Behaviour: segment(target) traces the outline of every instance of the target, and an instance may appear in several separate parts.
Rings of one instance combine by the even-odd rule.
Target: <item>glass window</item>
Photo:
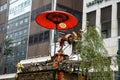
[[[18,42],[18,45],[22,44],[20,43],[22,42]]]
[[[34,42],[34,38],[35,37],[31,36],[29,38],[29,45],[33,44]]]
[[[7,40],[9,36],[7,34],[6,38]]]
[[[39,36],[40,35],[36,34],[34,36],[34,43],[37,43],[39,40]]]
[[[87,20],[89,24],[89,25],[94,26],[96,25],[96,11],[92,11],[94,12],[87,13]]]
[[[29,31],[26,29],[24,29],[23,32],[25,34]]]
[[[111,27],[111,22],[108,22],[104,23],[100,26],[102,26],[102,32],[104,37],[107,38],[111,37],[111,30],[110,25]]]
[[[45,31],[44,34],[44,40],[48,40],[49,38],[49,31]]]
[[[1,5],[0,7],[0,13],[1,11]]]
[[[8,29],[11,27],[8,25],[7,28]]]
[[[7,9],[7,4],[4,4],[4,10]]]
[[[20,24],[23,24],[23,20],[22,21],[21,19]]]
[[[19,35],[22,35],[22,31],[19,31]]]
[[[2,27],[2,31],[6,30],[5,29],[5,27]]]
[[[14,44],[13,42],[13,47],[16,46],[15,42]]]
[[[117,6],[117,13],[118,25],[118,36],[120,36],[120,3],[118,3]]]
[[[0,54],[2,51],[2,47],[0,45]]]
[[[25,55],[25,53],[26,52],[22,51],[22,55]]]
[[[18,36],[18,32],[13,33],[16,35],[14,36]]]
[[[4,9],[4,6],[1,6],[1,13]]]
[[[15,26],[18,26],[18,22],[17,23],[16,21]]]
[[[24,40],[20,43],[25,44],[26,44],[26,40]]]
[[[120,18],[118,18],[118,34],[120,37]]]
[[[101,31],[104,35],[105,38],[107,38],[111,37],[111,18],[112,10],[112,6],[107,6],[109,7],[102,8],[101,11]]]
[[[15,25],[15,23],[11,23],[10,25],[11,29],[13,29]]]
[[[24,21],[26,23],[28,23],[28,18],[25,18]]]
[[[9,37],[12,38],[13,36],[13,34],[10,34]]]
[[[40,33],[39,36],[39,42],[43,41],[43,33]]]
[[[0,27],[0,33],[2,31],[2,27]]]

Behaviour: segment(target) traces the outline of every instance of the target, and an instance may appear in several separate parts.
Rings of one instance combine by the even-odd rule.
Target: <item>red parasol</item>
[[[40,25],[46,28],[50,29],[65,30],[72,28],[76,26],[78,22],[77,18],[71,14],[63,11],[45,11],[47,12],[43,12],[36,17],[36,22]]]

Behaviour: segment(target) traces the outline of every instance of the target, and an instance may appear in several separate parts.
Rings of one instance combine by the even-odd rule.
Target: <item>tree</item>
[[[12,40],[10,39],[6,39],[4,43],[4,55],[8,55],[12,54],[12,46],[11,48]]]
[[[104,46],[103,41],[103,37],[97,32],[96,27],[88,26],[87,27],[86,31],[84,31],[82,35],[82,40],[80,37],[79,39],[76,48],[77,46],[78,53],[79,53],[82,60],[80,66],[81,71],[82,69],[81,76],[84,72],[86,79],[87,80],[89,79],[87,78],[94,80],[98,80],[98,77],[102,79],[103,80],[109,80],[113,79],[111,77],[111,73],[110,68],[111,60],[107,57],[108,55],[108,53]]]
[[[3,50],[4,61],[3,66],[4,64],[3,74],[6,74],[7,72],[6,64],[7,58],[8,55],[12,55],[12,51],[13,53],[12,49],[11,44],[12,46],[12,40],[10,39],[6,39],[4,43],[4,52]]]

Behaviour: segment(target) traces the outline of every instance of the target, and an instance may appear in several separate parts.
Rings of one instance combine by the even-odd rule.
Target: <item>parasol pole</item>
[[[57,38],[58,34],[58,27],[57,29],[58,24],[56,23],[54,31],[54,56],[56,52],[56,44],[57,40],[58,36]]]
[[[55,37],[53,37],[54,45],[54,56],[56,52],[56,43],[57,35],[58,31],[57,33],[58,23],[54,23],[57,25],[55,25],[55,29],[51,32],[54,32],[51,34]],[[56,8],[57,0],[52,0],[52,10],[54,10],[55,12]],[[62,80],[63,72],[59,72],[59,80]]]
[[[54,45],[54,56],[56,52],[56,43],[57,35],[58,31],[57,33],[58,25],[58,23],[54,23],[57,25],[55,25],[55,29],[51,32],[54,32],[51,34],[55,37],[53,37]],[[52,10],[54,10],[55,12],[56,8],[57,0],[52,0]],[[63,73],[61,72],[59,72],[59,80],[62,80]]]
[[[54,10],[55,12],[56,8],[57,0],[52,0],[52,10]]]
[[[50,40],[51,48],[51,50],[53,45],[51,44],[54,43],[54,53],[52,55],[52,49],[51,51],[51,55],[54,56],[56,52],[56,29],[57,25],[56,25],[54,30],[51,30],[51,40],[50,38],[51,42]],[[55,11],[56,10],[57,0],[52,0],[52,6],[51,10]]]

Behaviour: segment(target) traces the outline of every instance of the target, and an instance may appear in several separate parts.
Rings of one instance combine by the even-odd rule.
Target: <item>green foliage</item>
[[[87,80],[88,80],[88,77],[91,78],[92,80],[96,80],[101,77],[102,79],[103,80],[111,80],[111,76],[110,65],[111,60],[107,57],[108,55],[108,53],[103,44],[103,37],[97,32],[96,27],[87,26],[87,30],[82,34],[82,39],[79,39],[77,45],[77,49],[80,54],[80,56],[82,59],[80,66],[80,69],[83,70],[87,77]],[[89,71],[91,70],[93,69],[93,72],[92,73]],[[93,74],[91,76],[93,76],[95,77],[91,77],[89,76],[91,75],[89,74]]]
[[[10,45],[12,44],[12,40],[10,39],[6,39],[4,45],[5,43],[4,48],[4,55],[8,55],[12,54],[12,47]]]

